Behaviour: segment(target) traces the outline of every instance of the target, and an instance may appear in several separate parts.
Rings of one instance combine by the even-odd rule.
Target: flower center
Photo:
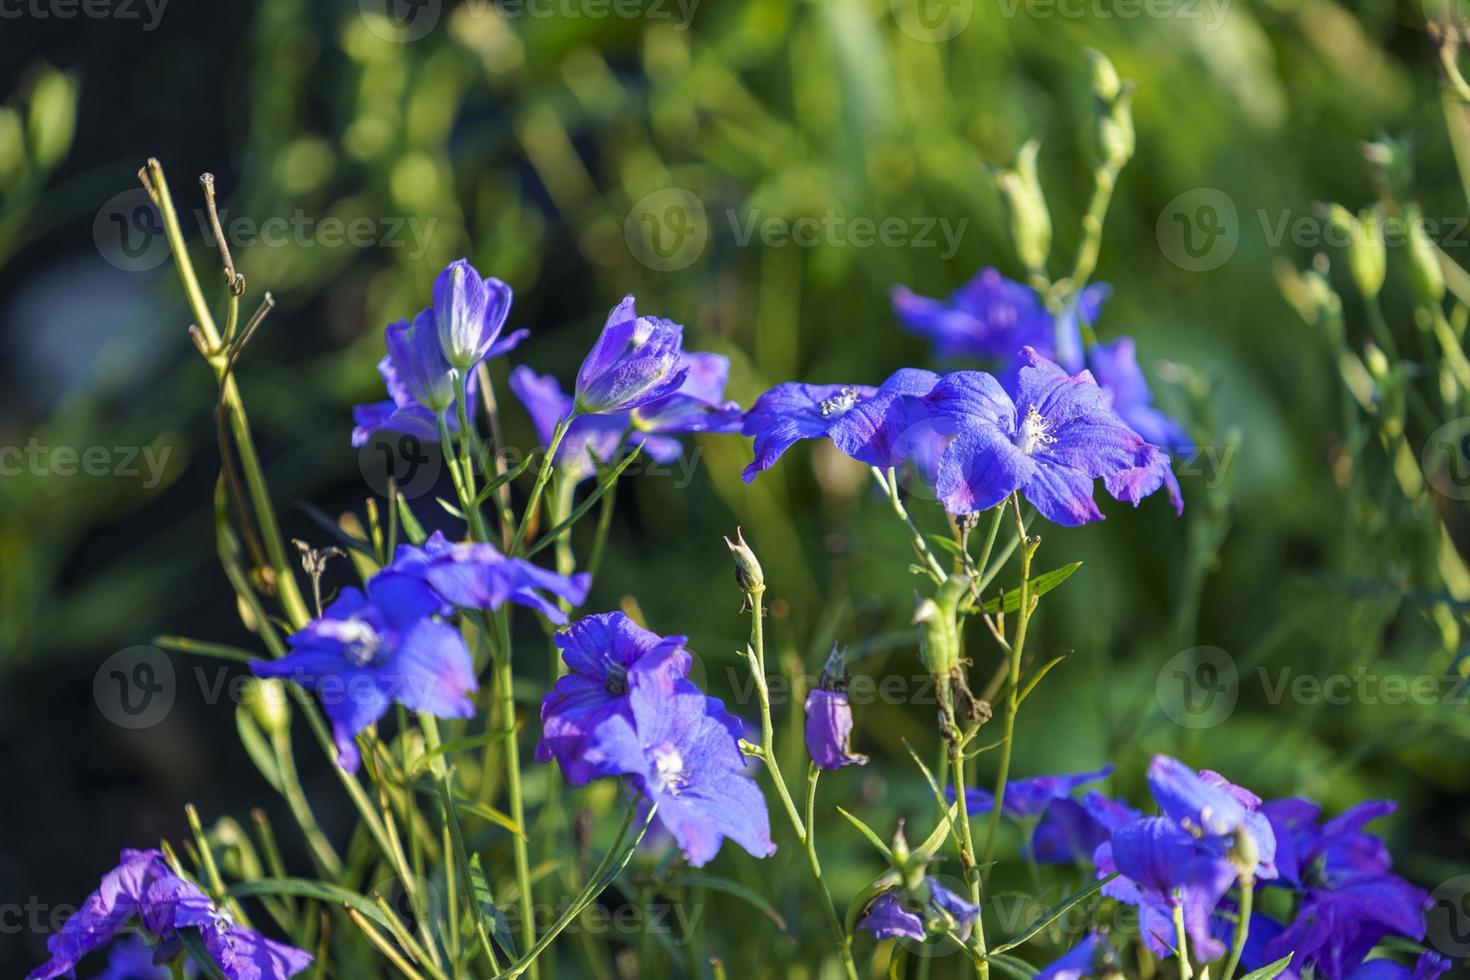
[[[344,657],[355,666],[360,667],[370,666],[376,662],[383,647],[383,638],[372,625],[362,620],[349,619],[341,621],[333,631],[334,637],[342,644]]]
[[[606,671],[605,688],[610,694],[621,695],[626,693],[628,689],[627,678],[627,668],[623,665],[609,659],[606,663]]]
[[[821,401],[819,405],[820,412],[823,417],[840,416],[852,408],[860,399],[860,392],[855,387],[845,387],[837,394]]]
[[[665,792],[677,796],[687,783],[684,773],[684,761],[679,751],[671,743],[663,742],[650,749],[650,756],[654,764],[652,779],[655,790]]]
[[[1039,412],[1035,406],[1031,405],[1021,423],[1016,442],[1019,449],[1027,455],[1032,455],[1041,448],[1056,442],[1056,437],[1050,434],[1051,423]]]

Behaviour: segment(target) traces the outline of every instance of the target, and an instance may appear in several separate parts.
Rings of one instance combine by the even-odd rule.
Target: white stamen
[[[1056,442],[1056,437],[1049,433],[1050,423],[1032,404],[1021,423],[1016,444],[1023,453],[1031,455],[1044,446]]]
[[[654,764],[653,782],[656,790],[667,791],[672,795],[678,795],[685,783],[683,758],[676,748],[668,743],[662,743],[650,749]]]
[[[860,399],[860,392],[855,387],[845,387],[837,394],[818,403],[822,417],[830,417],[834,415],[842,415],[852,408]]]

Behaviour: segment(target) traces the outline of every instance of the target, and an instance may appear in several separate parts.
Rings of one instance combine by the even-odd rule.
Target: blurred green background
[[[741,404],[784,379],[876,383],[902,365],[938,366],[889,311],[892,284],[942,296],[986,264],[1020,276],[987,165],[1005,165],[1034,136],[1056,236],[1056,269],[1070,264],[1090,186],[1087,48],[1101,49],[1136,84],[1137,154],[1118,184],[1096,276],[1115,288],[1097,327],[1101,339],[1133,334],[1158,398],[1214,452],[1184,477],[1185,517],[1153,500],[1083,530],[1042,527],[1041,569],[1083,559],[1083,569],[1043,603],[1031,647],[1045,658],[1069,652],[1021,712],[1014,773],[1024,775],[1118,763],[1110,789],[1140,802],[1148,755],[1168,751],[1272,796],[1308,792],[1334,810],[1366,796],[1404,801],[1388,832],[1403,872],[1428,887],[1469,869],[1465,698],[1442,680],[1434,703],[1274,698],[1281,675],[1443,676],[1457,672],[1470,587],[1460,558],[1470,541],[1465,502],[1425,488],[1375,435],[1381,420],[1348,395],[1338,366],[1367,336],[1362,305],[1346,297],[1344,338],[1304,321],[1277,281],[1326,250],[1333,284],[1350,293],[1342,256],[1311,238],[1319,201],[1359,207],[1379,197],[1362,145],[1387,133],[1413,143],[1414,189],[1451,260],[1470,262],[1466,196],[1453,145],[1467,110],[1445,95],[1423,10],[1410,3],[971,0],[704,0],[697,2],[380,5],[279,0],[223,5],[174,3],[96,18],[39,3],[0,29],[0,447],[101,447],[162,461],[157,473],[60,476],[57,465],[0,476],[0,897],[77,902],[118,851],[182,831],[186,800],[215,816],[276,800],[236,747],[230,709],[209,703],[181,657],[177,702],[163,724],[133,732],[108,723],[93,698],[93,676],[106,656],[167,631],[250,645],[215,559],[209,501],[217,469],[210,379],[187,338],[188,313],[133,174],[149,155],[162,159],[202,268],[210,270],[196,176],[214,172],[250,307],[267,288],[279,302],[238,371],[288,537],[324,540],[300,502],[338,514],[373,494],[348,443],[351,404],[378,399],[383,324],[424,306],[435,272],[461,254],[517,290],[510,325],[533,330],[514,360],[569,381],[607,311],[623,294],[686,325],[688,348],[727,353]],[[851,644],[856,674],[917,676],[907,540],[858,467],[823,445],[802,445],[751,487],[739,482],[747,441],[702,439],[691,481],[652,474],[622,485],[607,559],[588,609],[636,602],[652,629],[688,634],[712,691],[732,695],[746,628],[721,537],[741,525],[767,568],[770,638],[786,671],[815,673],[832,641]],[[898,739],[933,745],[933,709],[901,698],[858,706],[857,746],[874,764],[827,778],[822,792],[882,828],[926,812],[927,791]],[[707,918],[701,946],[741,976],[803,974],[819,954],[731,898],[730,916]],[[1169,659],[1199,645],[1223,649],[1237,669],[1237,707],[1211,727],[1190,728],[1171,718]],[[940,236],[867,245],[829,234],[810,247],[745,237],[750,222],[830,216],[964,224],[955,249]],[[1231,204],[1237,242],[1229,258],[1203,271],[1181,267],[1169,202],[1210,187]],[[769,892],[792,933],[825,936],[816,905],[802,900],[798,864],[781,874],[727,853],[718,871]],[[849,826],[823,818],[821,844],[839,905],[882,868]],[[1403,350],[1418,351],[1401,249],[1390,247],[1385,309]],[[330,825],[347,819],[324,762],[305,773]],[[0,962],[34,963],[45,933],[0,934]],[[967,653],[987,678],[999,652],[975,629]],[[1412,470],[1433,428],[1420,419],[1403,436]],[[508,443],[533,445],[528,419],[510,403]],[[330,219],[367,229],[357,244],[336,239]],[[674,250],[649,251],[648,220],[673,239]],[[942,532],[943,518],[916,500],[919,523]],[[1003,888],[1030,883],[1009,864],[996,872]],[[789,703],[787,750],[802,751]]]

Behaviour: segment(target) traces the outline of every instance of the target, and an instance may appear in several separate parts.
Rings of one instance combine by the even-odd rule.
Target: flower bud
[[[1382,288],[1386,273],[1386,252],[1382,214],[1377,206],[1365,210],[1356,217],[1340,204],[1330,204],[1327,209],[1328,224],[1344,239],[1350,273],[1360,293],[1367,298],[1377,297]]]
[[[283,681],[273,678],[250,678],[244,691],[244,697],[257,723],[269,734],[280,735],[289,731],[291,720],[291,711]]]
[[[1256,869],[1260,860],[1259,849],[1254,836],[1243,826],[1236,829],[1228,858],[1239,874],[1242,887],[1251,887],[1254,881]]]
[[[1446,288],[1434,245],[1425,231],[1422,211],[1417,204],[1410,206],[1406,213],[1407,235],[1406,259],[1411,283],[1417,300],[1424,305],[1439,304]]]
[[[736,581],[742,591],[748,596],[763,592],[765,587],[763,571],[759,562],[753,551],[743,538],[743,530],[737,526],[737,539],[734,543],[728,537],[724,538],[734,560]]]
[[[1363,144],[1363,155],[1373,169],[1381,194],[1395,198],[1406,198],[1411,196],[1413,177],[1413,163],[1411,150],[1406,143],[1384,136],[1374,143]]]
[[[1099,165],[1115,174],[1131,159],[1135,150],[1136,140],[1131,111],[1133,84],[1122,82],[1111,62],[1101,52],[1089,51],[1088,55],[1092,76],[1092,88],[1095,99],[1092,135],[1094,154]]]
[[[834,644],[817,686],[809,692],[805,702],[805,740],[810,758],[821,769],[831,771],[850,765],[865,765],[869,757],[851,752],[851,735],[853,723],[852,708],[845,690],[847,679],[844,651]]]
[[[958,670],[960,656],[957,620],[959,603],[968,594],[970,579],[967,575],[956,574],[947,579],[932,598],[926,597],[918,605],[911,623],[920,626],[920,657],[930,674],[938,678],[946,678]]]
[[[1037,174],[1036,164],[1039,142],[1032,140],[1025,144],[1019,152],[1013,169],[999,171],[995,177],[996,185],[1008,213],[1011,233],[1020,259],[1028,270],[1044,269],[1050,248],[1052,230],[1049,215]]]
[[[1104,53],[1095,49],[1087,49],[1086,54],[1091,74],[1092,91],[1103,103],[1110,103],[1118,97],[1121,89],[1121,81],[1113,64]]]

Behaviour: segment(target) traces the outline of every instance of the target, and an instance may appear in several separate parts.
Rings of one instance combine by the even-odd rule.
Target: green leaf
[[[529,455],[516,466],[490,480],[478,493],[475,501],[477,505],[483,504],[503,485],[517,478],[527,470],[535,457]]]
[[[1033,598],[1040,597],[1060,585],[1082,565],[1082,561],[1077,561],[1030,579],[1028,593]],[[1021,591],[1019,587],[1004,592],[1003,600],[996,597],[985,602],[983,608],[986,613],[994,614],[1001,611],[1010,612],[1018,610],[1020,606]]]
[[[771,903],[758,893],[743,885],[725,878],[710,875],[696,874],[675,875],[671,880],[671,884],[681,884],[720,891],[742,899],[760,911],[775,924],[782,934],[794,943],[796,939],[790,932],[784,919]]]
[[[403,529],[410,542],[415,545],[421,545],[427,538],[427,534],[411,509],[407,499],[400,494],[397,498],[400,522]]]
[[[367,918],[387,928],[388,924],[384,915],[374,902],[360,894],[339,886],[315,880],[298,878],[264,878],[259,880],[236,883],[227,890],[227,894],[236,898],[264,895],[278,896],[283,895],[315,899],[337,905],[346,904]]]
[[[640,456],[642,447],[638,446],[633,449],[599,484],[592,493],[575,508],[568,517],[544,533],[536,543],[525,551],[524,557],[530,557],[551,544],[560,536],[561,532],[573,525],[593,507],[632,462]]]
[[[925,534],[925,536],[929,541],[948,553],[956,557],[961,557],[964,553],[961,549],[958,543],[949,536],[936,533]]]
[[[1013,957],[991,953],[987,960],[1001,972],[1021,980],[1028,980],[1038,972],[1034,967],[1022,960]]]
[[[260,654],[237,647],[179,636],[157,636],[152,641],[152,645],[165,649],[188,654],[211,657],[247,663],[256,660],[262,659]]]
[[[475,853],[470,857],[470,874],[473,896],[482,913],[492,924],[491,936],[513,962],[519,957],[506,917],[496,904],[491,890],[483,871],[479,854]]]
[[[891,850],[876,833],[860,819],[844,809],[840,806],[836,806],[837,811],[849,821],[890,863],[894,858]]]
[[[450,755],[499,742],[511,734],[503,729],[491,732],[451,740],[427,751],[415,761],[412,769],[409,773],[409,778],[414,778],[422,774],[433,759],[441,755]]]
[[[1100,889],[1117,876],[1116,872],[1107,877],[1096,881],[1086,889],[1066,899],[1041,916],[1013,940],[994,947],[990,955],[1002,953],[1021,945],[1028,941],[1076,905],[1097,893]]]
[[[1241,980],[1271,980],[1283,973],[1290,964],[1294,954],[1289,952],[1286,956],[1264,967],[1246,974]]]
[[[265,737],[254,720],[251,710],[248,706],[241,705],[236,712],[237,730],[242,744],[260,772],[278,793],[282,792],[281,776],[275,757]]]
[[[452,799],[456,811],[469,814],[496,825],[524,839],[528,839],[519,826],[510,816],[484,803],[457,795]],[[437,796],[439,792],[438,786],[420,785],[415,787],[421,794],[432,796]]]
[[[920,844],[914,853],[931,855],[937,854],[941,847],[945,834],[954,827],[958,811],[958,801],[950,805],[942,818],[927,838]]]

